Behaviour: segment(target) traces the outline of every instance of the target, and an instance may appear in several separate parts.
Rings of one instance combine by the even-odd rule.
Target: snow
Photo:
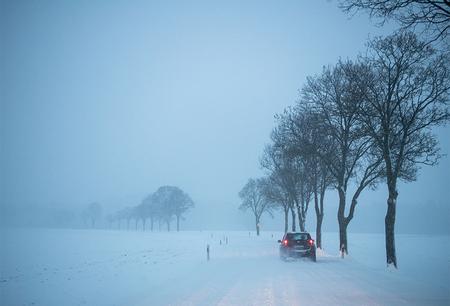
[[[280,232],[262,232],[260,238],[249,232],[155,232],[104,230],[8,230],[1,230],[0,269],[0,305],[218,305],[450,305],[450,236],[397,235],[396,239],[399,264],[399,270],[387,270],[384,255],[384,238],[382,234],[349,234],[349,251],[351,255],[341,259],[338,250],[337,233],[325,233],[323,239],[325,249],[318,252],[318,263],[306,259],[284,262],[279,259],[277,241],[282,236]],[[206,260],[206,244],[211,246],[211,261]]]

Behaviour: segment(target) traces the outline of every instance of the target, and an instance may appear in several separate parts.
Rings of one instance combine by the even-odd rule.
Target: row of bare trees
[[[239,194],[243,201],[242,207],[252,207],[258,224],[261,210],[272,211],[276,206],[284,212],[285,226],[283,230],[288,231],[288,216],[291,211],[293,231],[297,219],[301,231],[305,231],[305,220],[310,202],[314,203],[316,215],[316,238],[318,247],[322,247],[321,230],[326,189],[335,189],[339,197],[337,216],[341,252],[348,253],[347,227],[355,215],[355,209],[362,192],[383,183],[387,186],[387,210],[385,220],[385,232],[387,264],[397,266],[395,247],[395,224],[399,179],[407,182],[415,180],[421,165],[435,165],[440,157],[438,143],[432,128],[449,122],[450,60],[448,52],[438,52],[427,43],[422,41],[413,33],[404,31],[382,38],[375,38],[369,42],[366,54],[354,61],[342,60],[332,66],[324,67],[321,74],[308,78],[300,93],[299,99],[295,106],[287,108],[282,114],[276,116],[277,124],[271,135],[271,144],[265,148],[260,164],[266,173],[266,177],[256,180],[250,180]],[[250,188],[254,184],[258,188]]]
[[[127,207],[118,211],[114,214],[108,216],[109,223],[117,222],[118,229],[120,228],[123,220],[124,222],[125,220],[127,229],[129,229],[130,223],[133,219],[135,223],[135,229],[137,230],[139,221],[142,223],[142,229],[146,231],[146,226],[148,219],[150,222],[150,230],[153,231],[155,222],[157,222],[161,230],[161,224],[166,224],[167,228],[167,232],[171,230],[171,222],[176,218],[176,228],[178,232],[180,229],[180,222],[186,212],[190,209],[194,207],[194,203],[189,195],[179,188],[174,186],[162,186],[155,192],[145,197],[139,205],[132,207]]]

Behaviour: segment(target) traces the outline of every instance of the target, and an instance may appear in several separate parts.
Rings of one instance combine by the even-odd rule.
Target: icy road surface
[[[397,235],[397,241],[400,270],[388,271],[384,264],[384,235],[364,234],[349,235],[351,256],[341,260],[337,253],[337,233],[324,234],[325,253],[319,254],[317,264],[307,260],[285,262],[279,261],[277,240],[281,238],[281,233],[263,232],[260,238],[246,232],[184,232],[176,233],[104,230],[1,230],[0,269],[0,305],[99,305],[263,305],[450,305],[450,236],[429,236]],[[206,261],[206,244],[211,246],[211,261]]]

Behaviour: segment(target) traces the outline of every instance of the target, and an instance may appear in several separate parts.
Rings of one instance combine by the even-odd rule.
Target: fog
[[[275,124],[273,116],[294,103],[307,76],[319,73],[324,65],[333,64],[340,58],[353,58],[364,52],[366,39],[392,32],[394,25],[376,26],[362,13],[351,18],[340,10],[335,1],[257,1],[195,2],[177,1],[2,1],[0,11],[0,103],[1,225],[59,227],[54,214],[74,214],[76,218],[91,201],[101,203],[105,214],[136,205],[162,185],[179,186],[193,198],[195,206],[181,223],[184,230],[225,229],[253,230],[254,222],[251,213],[238,210],[240,202],[237,194],[248,178],[262,176],[259,159]],[[444,156],[437,167],[423,167],[417,181],[399,186],[398,231],[406,233],[427,232],[448,233],[450,187],[448,182],[449,158]],[[383,183],[377,191],[365,190],[359,201],[354,221],[348,229],[352,232],[383,232],[387,193]],[[337,193],[331,189],[326,197],[324,231],[336,231]],[[436,129],[443,155],[450,153],[450,127]],[[274,219],[264,217],[262,230],[282,230],[282,213],[276,213]],[[308,229],[314,230],[314,212],[311,206],[308,217]],[[70,226],[79,227],[80,223],[75,222]]]
[[[409,162],[421,154],[433,157],[433,137],[418,137],[428,124],[406,136],[411,153],[393,177],[385,151],[400,156],[405,109],[413,114],[413,124],[421,126],[424,114],[440,110],[440,101],[448,115],[449,69],[443,60],[416,42],[431,39],[420,25],[412,30],[417,34],[395,32],[400,26],[393,18],[380,25],[365,12],[346,14],[336,1],[258,0],[241,1],[47,0],[0,0],[0,305],[107,305],[450,305],[450,183],[450,126],[437,126],[432,130],[442,151],[438,166],[421,166],[415,182],[392,184],[393,179],[414,173]],[[324,85],[344,94],[313,97],[309,106],[290,121],[306,141],[285,130],[278,155],[280,169],[263,170],[260,162],[268,143],[275,147],[271,132],[281,124],[278,114],[297,103],[309,76],[323,76],[325,71],[337,72],[338,82]],[[372,54],[376,48],[365,45],[379,36],[383,39],[385,51],[392,46],[395,52],[406,46],[410,55],[419,54],[418,65],[395,59],[409,82],[395,83],[407,91],[413,86],[412,96],[388,98],[390,74],[383,70],[383,59]],[[341,188],[341,202],[335,187],[326,191],[322,229],[316,230],[316,214],[312,200],[303,219],[304,196],[328,178]],[[368,184],[359,197],[353,219],[345,217],[365,168],[383,178],[374,190]],[[261,218],[239,207],[252,204],[260,197],[259,207],[277,202],[279,209]],[[399,105],[387,129],[378,112],[377,100]],[[310,233],[286,234],[284,213],[297,214],[298,230]],[[409,104],[436,89],[436,99],[415,113]],[[348,121],[350,140],[340,144],[343,121]],[[450,16],[439,13],[443,21],[437,26],[450,24]],[[341,203],[347,204],[347,212],[337,214]],[[430,45],[445,46],[444,40],[435,40]],[[340,178],[348,174],[349,188]],[[388,202],[391,213],[384,224]],[[387,40],[394,31],[398,40]],[[313,84],[321,84],[318,78],[310,78]],[[320,108],[330,98],[331,106]],[[348,171],[347,164],[358,165]],[[389,193],[385,181],[391,182]]]

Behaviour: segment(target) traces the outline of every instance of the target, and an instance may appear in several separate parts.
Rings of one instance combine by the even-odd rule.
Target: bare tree
[[[287,198],[285,199],[287,208],[291,211],[292,221],[292,231],[296,232],[297,214],[298,211],[299,224],[300,228],[303,222],[301,222],[303,214],[301,208],[300,211],[295,203],[300,203],[299,200],[300,195],[299,194],[298,182],[299,176],[294,159],[287,156],[286,152],[279,142],[278,145],[273,144],[266,146],[262,157],[260,161],[262,167],[268,171],[268,175],[275,179],[277,183]],[[272,140],[276,140],[275,133],[281,136],[281,132],[277,131],[280,127],[277,127],[272,134]]]
[[[331,185],[333,180],[330,174],[328,169],[321,159],[314,159],[315,163],[312,169],[312,179],[314,200],[314,204],[316,215],[316,244],[318,248],[322,249],[322,225],[324,214],[324,205],[325,193],[327,189]]]
[[[96,221],[99,220],[102,214],[102,208],[100,204],[96,202],[94,202],[89,204],[83,213],[84,216],[90,219],[92,228],[95,228]]]
[[[348,225],[353,218],[359,195],[367,186],[374,186],[377,180],[382,174],[381,164],[382,160],[371,154],[372,144],[358,118],[360,107],[364,97],[359,84],[359,78],[367,74],[365,66],[348,61],[344,62],[340,61],[335,67],[326,67],[320,76],[307,78],[307,83],[303,88],[300,103],[310,110],[315,113],[320,123],[320,130],[324,144],[317,149],[317,154],[327,166],[335,182],[335,187],[339,194],[338,220],[339,226],[340,248],[342,252],[348,253],[347,232]],[[350,184],[355,184],[356,188],[351,197],[350,206],[346,215],[348,193]]]
[[[150,208],[144,201],[136,207],[137,219],[138,221],[139,217],[142,221],[142,230],[145,231],[146,223],[146,222],[149,217],[149,210]]]
[[[153,199],[153,194],[150,194],[142,201],[141,206],[143,206],[141,209],[143,221],[143,226],[145,231],[145,225],[146,221],[145,220],[149,218],[150,220],[150,230],[153,231],[154,226],[154,222],[158,217],[159,210],[158,203],[154,202]]]
[[[117,221],[117,227],[120,231],[121,227],[122,219],[124,219],[122,213],[121,209],[120,211],[116,211],[113,215],[114,220]]]
[[[285,211],[287,214],[291,212],[292,220],[291,227],[292,225],[292,231],[296,232],[296,221],[295,206],[293,198],[294,187],[292,185],[291,175],[292,169],[287,162],[283,159],[283,155],[277,150],[272,146],[269,145],[265,147],[262,157],[260,161],[261,167],[268,171],[268,175],[279,187],[282,191],[282,196],[286,198],[282,202],[285,206]],[[285,227],[287,227],[287,215],[285,215]],[[274,201],[275,204],[279,201]],[[285,228],[285,232],[288,230]]]
[[[159,207],[160,211],[159,212],[160,220],[161,220],[166,223],[167,227],[167,231],[170,231],[170,224],[174,215],[173,204],[172,206],[171,195],[171,190],[170,186],[162,186],[154,193],[152,197],[152,201],[156,203]]]
[[[297,214],[299,226],[301,231],[305,231],[305,225],[306,217],[312,193],[312,187],[309,179],[310,165],[309,160],[300,155],[296,154],[292,150],[292,140],[288,132],[289,126],[282,115],[277,115],[278,124],[271,134],[272,145],[266,147],[262,158],[260,162],[262,167],[269,171],[269,173],[276,173],[280,180],[281,185],[285,192],[289,196],[290,207],[292,215],[292,230],[295,231],[295,213]]]
[[[284,215],[284,233],[288,232],[288,224],[289,212],[293,204],[289,200],[289,196],[283,187],[283,178],[281,177],[279,172],[272,172],[265,180],[263,186],[263,194],[266,199],[273,204],[273,208],[279,208],[283,211]],[[295,215],[294,220],[295,222]]]
[[[139,206],[135,206],[131,208],[131,213],[133,220],[134,218],[135,224],[135,229],[137,232],[138,228],[138,223],[141,218],[139,208]]]
[[[194,207],[194,203],[190,196],[177,187],[174,187],[172,196],[173,204],[173,209],[177,222],[177,231],[179,231],[180,227],[180,220],[185,212]]]
[[[450,1],[446,0],[342,0],[340,6],[347,12],[356,12],[361,10],[368,11],[371,17],[375,17],[380,19],[382,24],[389,19],[393,19],[399,22],[402,30],[415,30],[419,26],[427,34],[431,37],[431,41],[440,40],[445,42],[450,30]]]
[[[411,181],[415,180],[420,165],[435,165],[440,158],[438,142],[431,129],[435,126],[448,123],[449,117],[450,71],[449,67],[450,59],[448,54],[439,54],[424,42],[419,41],[414,33],[408,32],[402,32],[383,38],[377,38],[369,43],[370,53],[367,59],[373,70],[372,80],[369,84],[366,99],[367,103],[362,106],[360,115],[373,142],[378,156],[382,157],[386,169],[385,174],[389,195],[387,201],[387,211],[385,220],[386,250],[387,264],[397,266],[397,261],[395,249],[395,223],[398,192],[397,187],[398,180]]]
[[[159,217],[165,222],[166,222],[168,231],[170,231],[170,223],[173,217],[175,216],[177,220],[177,231],[179,231],[180,225],[180,220],[185,212],[194,207],[194,203],[188,194],[184,192],[179,188],[174,186],[162,186],[153,194],[151,200],[157,208]]]
[[[133,219],[133,208],[131,207],[127,207],[117,212],[117,216],[118,220],[120,220],[125,219],[127,223],[127,230],[129,230],[129,227],[131,219]]]
[[[333,178],[325,162],[318,154],[326,144],[323,133],[320,132],[319,116],[305,107],[288,108],[282,117],[289,126],[288,131],[290,135],[291,152],[298,155],[303,159],[308,161],[309,183],[311,187],[314,199],[314,206],[316,214],[316,243],[318,248],[322,248],[322,241],[321,230],[324,214],[324,204],[325,192],[333,184]]]
[[[267,184],[263,181],[266,179],[254,179],[250,178],[243,188],[238,194],[242,201],[239,209],[245,210],[249,209],[253,212],[255,219],[256,232],[259,237],[260,231],[260,221],[261,217],[264,212],[271,214],[272,208],[271,204],[264,195],[264,185]]]

